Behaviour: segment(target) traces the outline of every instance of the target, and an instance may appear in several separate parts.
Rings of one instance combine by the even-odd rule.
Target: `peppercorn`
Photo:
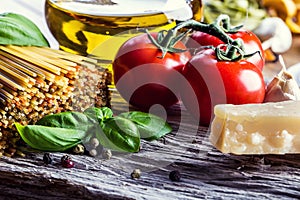
[[[173,170],[175,171],[171,171],[169,175],[169,179],[173,181],[180,181],[181,177],[181,173],[177,170]]]
[[[131,174],[131,178],[136,179],[140,178],[141,176],[141,170],[139,169],[134,169],[132,173]]]
[[[76,154],[83,154],[85,150],[85,147],[81,144],[77,144],[74,148],[73,146],[72,152]]]
[[[89,151],[89,155],[93,157],[96,157],[98,153],[96,149],[92,149]]]
[[[51,164],[52,163],[52,159],[49,153],[44,153],[43,160],[44,163],[47,164]]]
[[[65,155],[61,157],[61,165],[66,168],[70,168],[74,167],[75,163],[73,162],[71,157],[67,155]]]
[[[112,153],[111,150],[107,149],[103,150],[102,154],[102,158],[106,159],[110,159],[112,157]]]
[[[90,141],[90,143],[94,149],[95,148],[99,146],[99,144],[100,144],[98,139],[96,138],[92,138]]]

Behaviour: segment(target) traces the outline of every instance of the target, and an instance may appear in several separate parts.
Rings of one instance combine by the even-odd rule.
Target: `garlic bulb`
[[[300,90],[298,85],[296,81],[292,75],[286,71],[286,68],[284,64],[282,56],[280,54],[279,59],[279,61],[281,64],[283,68],[280,73],[276,76],[274,78],[268,85],[266,91],[264,102],[276,102],[290,100],[300,100]]]

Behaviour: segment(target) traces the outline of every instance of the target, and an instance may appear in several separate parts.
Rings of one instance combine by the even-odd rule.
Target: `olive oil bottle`
[[[51,32],[58,42],[61,49],[70,52],[83,55],[100,54],[96,55],[105,60],[112,60],[120,45],[130,37],[141,33],[141,29],[146,28],[152,31],[156,31],[164,29],[169,29],[175,26],[176,18],[182,16],[187,19],[192,17],[191,9],[185,1],[173,0],[169,1],[153,0],[152,1],[146,0],[115,0],[114,2],[108,1],[90,0],[46,0],[45,7],[45,15],[48,26]],[[101,43],[101,49],[95,50]]]

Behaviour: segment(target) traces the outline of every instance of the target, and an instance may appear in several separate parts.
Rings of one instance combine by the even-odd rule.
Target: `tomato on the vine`
[[[113,70],[115,85],[121,96],[132,105],[143,110],[148,109],[155,104],[159,104],[166,108],[178,102],[179,91],[178,90],[178,78],[183,67],[191,57],[189,51],[172,52],[168,51],[164,52],[155,45],[153,43],[149,38],[149,34],[142,34],[129,39],[121,46],[117,54],[113,63]],[[178,41],[172,47],[173,51],[175,48],[185,50],[186,48],[182,41]],[[152,39],[157,39],[159,33],[151,33]]]
[[[263,69],[265,62],[265,56],[263,48],[260,39],[252,32],[248,30],[242,29],[241,29],[234,33],[228,33],[228,34],[232,39],[236,39],[239,38],[243,40],[244,44],[244,48],[245,54],[251,54],[257,52],[257,53],[247,59],[247,60],[255,65],[261,70]],[[186,45],[189,48],[193,49],[194,48],[198,48],[200,44],[200,46],[211,46],[209,45],[216,47],[221,44],[225,43],[218,38],[212,35],[200,31],[196,31],[191,34],[191,35]]]
[[[265,91],[265,85],[262,73],[256,66],[247,60],[231,61],[221,61],[217,60],[215,51],[212,49],[206,49],[195,55],[185,66],[182,71],[183,75],[190,85],[191,86],[183,85],[184,89],[181,90],[181,96],[183,103],[187,109],[189,111],[199,120],[201,124],[206,126],[210,123],[213,116],[213,109],[215,105],[224,103],[233,104],[262,103],[264,99]]]

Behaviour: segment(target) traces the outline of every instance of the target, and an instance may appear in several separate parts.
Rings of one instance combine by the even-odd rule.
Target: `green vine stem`
[[[232,28],[230,24],[230,20],[228,15],[221,14],[215,21],[215,22],[211,24],[207,24],[193,20],[190,20],[183,22],[180,23],[172,29],[170,30],[173,32],[173,36],[175,36],[180,29],[184,28],[188,28],[196,31],[200,31],[209,34],[218,38],[226,44],[231,44],[235,40],[231,38],[227,33],[233,33],[238,31],[241,27],[241,26],[234,27]],[[239,44],[242,45],[244,44]]]
[[[254,55],[252,54],[246,55],[244,51],[244,44],[243,40],[239,38],[233,40],[227,33],[233,33],[238,31],[242,26],[231,27],[230,20],[228,15],[221,14],[215,21],[215,22],[211,24],[207,24],[193,20],[188,20],[180,23],[173,28],[169,30],[165,30],[158,32],[157,40],[154,39],[151,34],[147,31],[149,38],[153,44],[157,46],[162,52],[162,59],[166,54],[168,52],[173,52],[173,53],[186,51],[188,49],[178,49],[174,47],[175,44],[186,36],[190,30],[198,31],[200,31],[209,34],[218,38],[225,43],[224,45],[220,46],[214,48],[216,53],[217,59],[227,61],[235,61]],[[179,30],[184,28],[190,29],[183,33],[178,34]],[[226,45],[228,48],[220,48]]]

